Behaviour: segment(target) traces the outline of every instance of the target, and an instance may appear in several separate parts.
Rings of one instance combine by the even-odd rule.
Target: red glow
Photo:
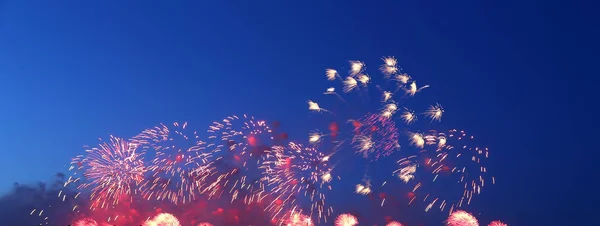
[[[361,127],[363,125],[361,123],[357,121],[353,121],[352,124],[355,129],[357,129]]]
[[[257,140],[256,137],[252,136],[249,136],[247,139],[248,143],[252,146],[255,146],[257,144]]]

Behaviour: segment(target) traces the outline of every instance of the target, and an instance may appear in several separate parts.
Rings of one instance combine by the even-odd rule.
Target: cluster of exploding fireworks
[[[429,86],[418,86],[414,78],[401,71],[394,57],[386,57],[379,69],[384,76],[373,78],[366,73],[366,63],[351,60],[348,75],[343,77],[337,70],[326,69],[326,79],[339,85],[326,88],[325,96],[333,97],[333,106],[324,108],[317,102],[308,100],[309,110],[327,118],[323,129],[314,130],[309,135],[308,144],[287,141],[287,134],[277,132],[278,122],[273,124],[246,115],[226,117],[209,125],[207,129],[198,131],[190,128],[187,122],[159,125],[145,130],[128,140],[111,136],[109,142],[101,141],[98,147],[88,148],[85,154],[72,158],[70,170],[71,174],[65,182],[57,197],[68,204],[74,214],[69,216],[73,225],[86,226],[120,224],[166,225],[170,226],[187,225],[208,226],[209,216],[199,214],[197,210],[207,210],[208,201],[227,201],[223,205],[243,205],[243,211],[250,212],[257,208],[267,215],[268,222],[275,225],[304,226],[322,223],[332,223],[337,226],[353,226],[364,220],[349,213],[337,214],[327,197],[335,196],[334,189],[352,189],[356,194],[368,196],[379,188],[373,185],[367,173],[354,188],[336,187],[342,173],[337,164],[344,164],[340,156],[358,156],[369,164],[385,158],[399,159],[393,175],[405,189],[395,189],[398,194],[408,194],[407,206],[419,202],[427,212],[434,207],[450,213],[446,225],[478,225],[476,218],[461,210],[480,194],[485,184],[495,184],[495,178],[489,175],[485,162],[489,155],[488,149],[472,143],[474,138],[463,131],[455,130],[439,132],[430,128],[440,123],[444,110],[438,103],[430,105],[418,113],[409,107],[410,99]],[[240,210],[227,210],[216,206],[210,216],[232,216],[219,223],[240,224]],[[43,222],[49,223],[42,206],[30,213],[44,218]],[[183,214],[164,213],[163,208],[172,213],[178,208],[190,210]],[[417,121],[426,121],[428,130],[420,131]],[[386,226],[402,226],[400,222],[387,219]],[[385,193],[378,193],[383,207],[386,197]],[[495,220],[490,226],[506,225]],[[428,120],[419,120],[422,114]]]

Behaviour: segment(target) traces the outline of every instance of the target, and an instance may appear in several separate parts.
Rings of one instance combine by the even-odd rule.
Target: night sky
[[[597,62],[598,34],[593,32],[599,25],[592,15],[595,6],[554,1],[499,1],[494,3],[481,1],[362,1],[302,1],[298,3],[283,3],[289,1],[244,1],[203,4],[198,1],[101,1],[0,1],[0,149],[3,156],[0,160],[0,192],[9,194],[14,182],[25,184],[51,179],[56,172],[64,172],[71,158],[83,152],[82,145],[96,145],[98,137],[112,135],[130,137],[161,122],[186,121],[203,131],[211,122],[232,114],[249,114],[268,120],[281,122],[291,140],[305,141],[313,122],[305,101],[319,96],[328,85],[324,75],[325,68],[346,68],[348,60],[363,60],[375,76],[381,56],[395,56],[403,69],[431,87],[427,91],[427,99],[443,104],[446,111],[441,125],[465,130],[477,136],[479,142],[494,151],[488,167],[495,170],[497,184],[488,188],[473,212],[479,214],[482,225],[497,219],[512,225],[592,225],[588,219],[598,202],[597,194],[588,194],[596,187],[586,184],[594,180],[592,159],[596,157],[594,136],[585,131],[594,127],[597,104],[584,98],[590,97],[595,83],[586,77],[598,70],[591,67]],[[337,205],[352,205],[353,199],[341,199]]]

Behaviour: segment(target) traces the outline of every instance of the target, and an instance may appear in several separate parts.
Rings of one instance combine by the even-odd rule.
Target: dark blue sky
[[[5,191],[15,182],[31,182],[50,178],[56,171],[63,171],[70,158],[82,152],[82,144],[96,144],[96,139],[110,134],[127,137],[160,122],[186,120],[203,129],[212,121],[231,114],[247,113],[268,119],[281,121],[293,139],[305,139],[309,119],[305,101],[318,95],[325,86],[324,68],[341,66],[348,60],[363,60],[374,69],[381,56],[395,55],[403,68],[431,85],[430,94],[446,107],[445,124],[473,132],[494,151],[494,163],[499,183],[488,193],[481,211],[489,218],[503,219],[514,225],[553,224],[570,218],[552,214],[562,212],[573,217],[582,217],[587,208],[584,199],[597,199],[583,196],[592,166],[583,163],[583,158],[596,156],[585,152],[583,130],[590,127],[576,124],[575,117],[596,118],[579,109],[592,83],[582,77],[590,74],[597,35],[583,30],[597,28],[588,6],[554,2],[502,1],[495,3],[467,1],[407,3],[403,1],[324,3],[320,1],[303,1],[299,3],[281,3],[286,1],[242,1],[247,3],[170,3],[154,1],[103,1],[99,4],[86,1],[0,1],[0,148],[2,152],[0,190]]]

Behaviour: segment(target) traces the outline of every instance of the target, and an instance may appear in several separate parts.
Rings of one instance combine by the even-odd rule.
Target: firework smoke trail
[[[258,203],[268,195],[268,189],[265,188],[265,181],[259,168],[262,162],[270,150],[274,139],[272,131],[265,120],[257,120],[250,116],[244,115],[240,117],[234,115],[213,123],[209,128],[209,147],[216,156],[215,160],[219,173],[213,183],[202,191],[210,197],[221,197],[225,191],[231,196],[231,202],[241,198],[245,204]]]
[[[308,147],[294,142],[290,142],[285,146],[274,146],[261,167],[263,170],[275,197],[274,201],[267,206],[266,210],[271,213],[273,219],[289,219],[290,215],[303,209],[298,201],[298,197],[307,197],[310,201],[310,211],[305,211],[310,213],[309,217],[316,217],[320,223],[322,218],[326,223],[329,216],[333,213],[333,209],[326,201],[326,196],[325,192],[333,189],[329,183],[332,179],[331,172],[333,168],[329,162],[329,157],[320,152],[315,147]]]
[[[428,211],[434,207],[451,212],[456,209],[470,204],[475,196],[479,195],[486,184],[495,184],[495,178],[489,175],[485,163],[489,155],[489,149],[473,145],[474,137],[467,135],[464,131],[452,130],[442,133],[433,130],[427,133],[411,136],[412,144],[418,148],[420,153],[398,160],[399,168],[393,173],[406,183],[410,181],[413,187],[411,192],[413,196],[409,202],[422,201],[426,204],[424,211]]]
[[[337,217],[335,222],[335,226],[354,226],[358,224],[358,221],[356,217],[350,214],[342,214]]]
[[[477,219],[469,213],[468,213],[464,211],[460,210],[458,211],[452,212],[451,214],[446,221],[446,225],[449,226],[479,226]]]
[[[103,208],[105,209],[116,205],[125,198],[129,197],[135,193],[136,185],[143,181],[143,173],[146,171],[142,157],[143,152],[138,152],[138,146],[124,139],[110,136],[110,143],[102,142],[99,147],[86,150],[87,154],[78,156],[71,161],[72,166],[69,170],[74,172],[75,176],[79,172],[83,172],[83,181],[78,177],[71,176],[65,184],[65,187],[73,183],[79,183],[77,190],[91,190],[90,201],[91,199],[90,209]],[[73,198],[77,198],[78,194]]]
[[[211,161],[212,153],[206,150],[206,143],[200,140],[197,132],[189,129],[187,122],[182,123],[174,122],[170,127],[163,124],[143,131],[138,135],[130,139],[135,143],[141,146],[145,149],[151,149],[146,152],[154,155],[147,168],[150,173],[149,178],[145,180],[141,186],[142,196],[148,200],[168,200],[174,204],[187,203],[196,199],[208,176],[214,174],[213,166]]]

